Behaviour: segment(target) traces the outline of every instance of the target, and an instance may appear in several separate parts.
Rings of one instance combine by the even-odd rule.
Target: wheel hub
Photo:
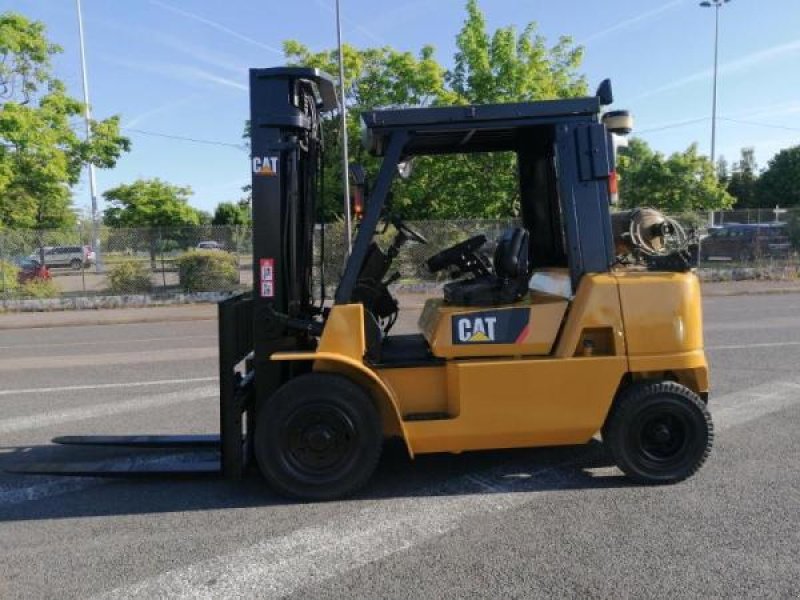
[[[334,438],[334,432],[328,427],[323,425],[319,425],[311,428],[306,434],[306,441],[312,450],[317,451],[323,451],[329,447]]]
[[[357,435],[353,424],[347,414],[339,408],[321,405],[309,405],[296,412],[288,419],[284,449],[287,462],[296,472],[298,477],[318,477],[334,473],[352,458],[356,447]]]
[[[658,423],[660,424],[656,424],[653,430],[653,437],[656,442],[661,443],[666,443],[670,441],[672,437],[671,431],[667,425],[662,423]]]

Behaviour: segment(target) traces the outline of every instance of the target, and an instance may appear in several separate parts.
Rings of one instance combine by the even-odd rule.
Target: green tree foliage
[[[249,203],[247,199],[236,202],[221,202],[216,208],[212,219],[211,224],[219,226],[240,225],[249,225],[251,222],[251,215]]]
[[[677,213],[707,209],[719,209],[730,208],[734,200],[716,177],[713,166],[707,158],[698,154],[697,146],[693,144],[686,151],[674,153],[667,157],[653,150],[642,139],[632,138],[627,150],[621,152],[618,161],[618,170],[620,178],[620,199],[624,207],[650,206],[672,213]]]
[[[735,208],[753,208],[761,206],[757,192],[757,184],[759,176],[757,164],[755,158],[755,153],[754,148],[743,148],[741,151],[741,157],[739,161],[734,164],[732,172],[727,182],[727,190],[735,199]]]
[[[235,256],[227,252],[215,250],[191,250],[180,257],[177,261],[180,285],[188,293],[202,291],[233,290],[239,282],[239,271]]]
[[[104,223],[112,227],[176,227],[202,224],[200,212],[189,205],[188,200],[192,193],[191,188],[173,185],[156,178],[147,180],[138,180],[130,184],[124,184],[108,190],[103,195],[109,206],[104,213]]]
[[[466,20],[458,37],[453,69],[448,71],[435,60],[433,46],[424,46],[418,54],[397,51],[388,47],[359,50],[347,45],[343,48],[346,83],[345,98],[349,117],[348,136],[352,162],[362,163],[374,179],[379,162],[368,155],[359,142],[359,113],[373,108],[505,102],[571,97],[586,94],[586,80],[576,72],[582,59],[582,49],[573,46],[569,38],[561,38],[554,47],[548,47],[544,38],[536,33],[536,25],[532,22],[519,33],[512,27],[501,28],[490,34],[476,0],[468,0]],[[419,157],[410,180],[395,184],[392,209],[406,218],[506,217],[514,214],[518,201],[516,194],[516,164],[513,154],[488,153],[483,155],[436,157]],[[327,193],[325,199],[326,215],[330,218],[341,212],[341,189],[335,182],[341,181],[339,120],[337,116],[325,121]],[[331,73],[337,73],[338,55],[335,50],[314,53],[297,41],[287,41],[283,47],[289,64],[316,67]]]
[[[173,185],[156,178],[147,180],[138,180],[130,184],[124,184],[108,190],[103,195],[109,205],[104,212],[104,224],[114,227],[146,228],[146,239],[142,240],[148,244],[152,268],[156,267],[156,260],[159,248],[163,250],[166,245],[180,243],[181,233],[177,228],[185,226],[197,226],[204,222],[203,213],[187,204],[192,188]]]
[[[771,207],[777,205],[784,207],[795,207],[800,206],[800,145],[782,150],[769,161],[767,168],[760,177],[757,184],[757,190],[762,206]]]
[[[76,216],[72,210],[70,188],[78,182],[82,166],[89,161],[101,169],[113,167],[121,154],[129,149],[129,140],[120,135],[119,117],[91,122],[92,140],[89,144],[78,135],[74,122],[82,117],[84,105],[68,95],[64,83],[52,76],[51,57],[62,50],[46,40],[44,25],[13,12],[0,13],[0,227],[31,228],[59,228],[73,224]]]

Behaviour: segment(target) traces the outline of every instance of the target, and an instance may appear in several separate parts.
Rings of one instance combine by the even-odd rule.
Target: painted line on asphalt
[[[110,353],[105,353],[94,355],[73,355],[43,356],[8,358],[0,359],[0,371],[19,371],[27,369],[50,370],[59,368],[92,367],[107,365],[125,365],[183,361],[216,358],[219,350],[215,347],[195,347]]]
[[[788,341],[786,342],[756,343],[736,345],[723,345],[706,347],[706,350],[714,351],[719,350],[733,350],[757,348],[800,346],[800,341]]]
[[[218,386],[203,386],[171,393],[143,396],[121,401],[88,406],[41,414],[19,417],[0,419],[0,434],[6,434],[29,430],[38,429],[61,424],[89,419],[142,411],[186,402],[190,402],[218,397],[219,391]]]
[[[7,349],[64,347],[75,346],[93,346],[113,344],[122,344],[135,343],[154,342],[201,339],[217,339],[217,335],[192,335],[188,336],[171,336],[131,339],[86,341],[24,344],[19,344],[0,346],[0,350]]]
[[[332,523],[301,528],[287,535],[267,539],[250,547],[172,570],[95,597],[103,599],[152,598],[156,597],[225,599],[246,597],[279,598],[411,548],[461,527],[471,517],[484,517],[519,507],[531,501],[531,494],[584,486],[592,471],[575,468],[587,463],[594,451],[589,447],[585,453],[552,467],[537,470],[519,461],[452,479],[430,489],[417,491],[413,497],[369,504],[353,515]],[[772,383],[717,398],[714,411],[717,432],[800,403],[800,381]],[[601,468],[595,472],[601,477],[607,475],[608,469]]]
[[[201,377],[197,378],[171,379],[113,383],[78,385],[54,387],[31,388],[21,389],[0,390],[0,396],[13,396],[18,394],[41,393],[62,392],[92,390],[108,389],[132,387],[152,386],[207,382],[218,381],[218,377]]]

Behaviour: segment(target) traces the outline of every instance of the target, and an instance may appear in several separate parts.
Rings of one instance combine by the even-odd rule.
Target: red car
[[[28,258],[22,260],[18,263],[19,269],[17,277],[19,284],[23,284],[36,279],[48,280],[52,278],[49,269],[45,266],[42,265],[37,261]]]

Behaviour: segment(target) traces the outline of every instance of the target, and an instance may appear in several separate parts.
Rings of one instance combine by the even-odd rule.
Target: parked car
[[[702,261],[735,261],[748,262],[760,258],[787,258],[791,248],[786,223],[769,223],[747,224],[732,223],[709,229],[708,235],[701,240],[700,256]]]
[[[38,249],[29,256],[30,259],[40,261],[44,251],[44,264],[48,267],[70,267],[77,270],[83,267],[88,267],[94,264],[96,259],[96,254],[90,246],[82,246],[76,245],[72,246],[49,246]]]
[[[224,245],[216,241],[210,240],[208,241],[202,241],[198,243],[196,247],[197,249],[212,250],[225,250]]]
[[[39,261],[29,258],[24,258],[16,261],[19,268],[19,271],[17,277],[18,283],[22,285],[32,280],[38,279],[42,279],[46,280],[51,278],[51,274],[47,266],[43,266]]]

